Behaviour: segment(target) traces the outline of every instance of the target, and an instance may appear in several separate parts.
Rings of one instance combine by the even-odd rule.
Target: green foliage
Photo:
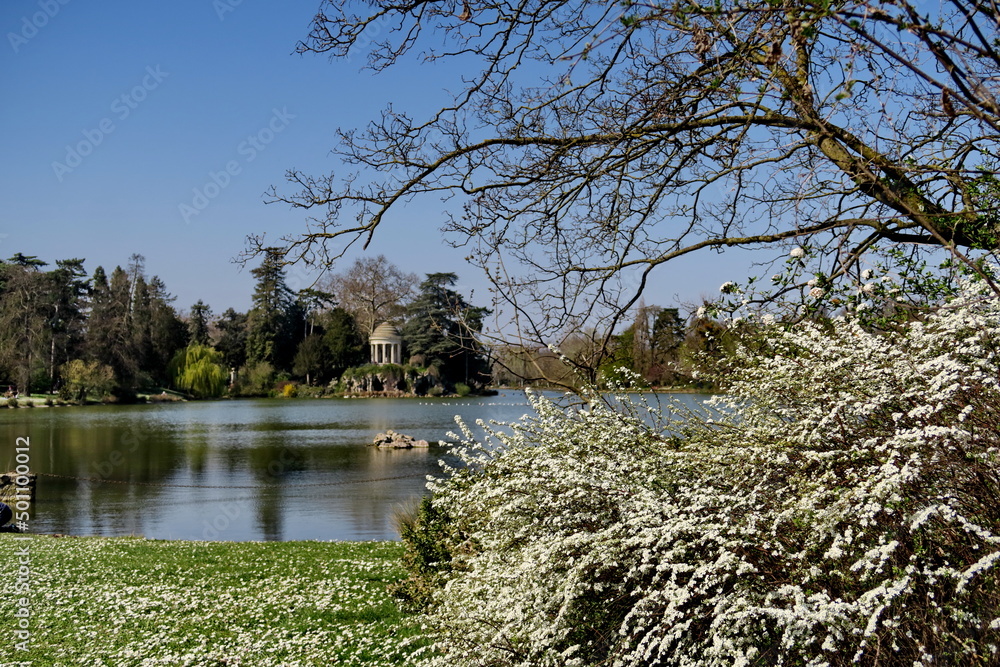
[[[452,569],[453,553],[462,549],[463,537],[449,516],[434,504],[429,496],[424,496],[414,512],[397,514],[397,525],[404,548],[402,563],[408,574],[407,578],[393,585],[389,591],[401,602],[405,609],[413,611],[430,608],[433,592],[443,584],[445,577]]]
[[[729,316],[733,321],[758,322],[777,317],[787,322],[806,318],[820,320],[848,312],[865,326],[879,330],[892,330],[908,322],[925,318],[943,303],[957,295],[963,281],[996,280],[996,269],[988,264],[985,257],[970,260],[972,267],[951,257],[931,263],[919,253],[899,247],[874,250],[864,257],[864,265],[855,265],[850,276],[831,277],[817,266],[823,257],[809,247],[795,247],[785,261],[783,270],[771,276],[772,288],[761,287],[756,279],[750,279],[744,286],[729,282],[720,299],[707,307],[708,314]],[[776,288],[787,297],[780,303],[763,295]],[[753,309],[768,300],[772,314],[762,313]]]
[[[269,396],[275,383],[275,371],[273,366],[267,362],[249,363],[238,371],[238,394],[246,396]]]
[[[645,375],[650,382],[669,385],[678,384],[681,380],[680,363],[680,352],[685,340],[685,321],[681,316],[678,308],[661,308],[657,312],[652,324],[650,338],[652,365]]]
[[[367,347],[354,317],[343,308],[338,307],[332,309],[322,320],[324,328],[323,340],[328,353],[329,369],[331,377],[338,377],[348,368],[364,363],[367,358]]]
[[[225,392],[229,374],[222,365],[222,355],[210,346],[192,344],[183,350],[179,351],[170,364],[170,371],[176,387],[193,395],[198,398],[212,398],[221,396]]]
[[[147,282],[142,273],[141,256],[135,256],[129,273],[116,266],[109,281],[102,267],[97,267],[92,280],[91,307],[86,329],[86,356],[114,368],[118,394],[128,395],[144,383],[173,382],[168,369],[172,359],[187,343],[187,333],[185,325],[177,316],[171,304],[173,299],[160,279],[154,276]]]
[[[483,318],[490,312],[486,309],[468,304],[460,294],[452,289],[458,279],[455,273],[432,273],[421,283],[419,294],[407,309],[409,317],[402,330],[404,342],[409,355],[423,357],[426,366],[438,368],[445,383],[450,386],[457,382],[478,386],[484,386],[489,381],[489,370],[480,345],[476,339],[476,333],[481,330]]]
[[[321,386],[299,385],[297,387],[297,397],[302,398],[317,398],[325,396],[327,393],[327,387]]]
[[[100,266],[95,273],[90,316],[87,329],[88,336],[87,345],[90,356],[96,360],[113,368],[119,386],[125,388],[132,386],[138,370],[137,352],[134,338],[131,334],[129,318],[131,287],[127,273],[118,265],[112,273],[108,282],[103,279],[104,273]]]
[[[210,345],[209,322],[212,313],[210,307],[204,303],[199,299],[191,308],[188,325],[189,337],[191,343],[201,345]]]
[[[621,378],[620,369],[634,370],[636,366],[636,361],[634,357],[635,345],[635,326],[630,326],[624,331],[614,337],[612,342],[613,346],[608,355],[598,368],[599,376],[603,381],[613,381]]]
[[[990,250],[1000,247],[1000,182],[996,175],[995,165],[982,167],[979,175],[966,182],[966,196],[971,206],[970,215],[959,215],[942,218],[937,221],[940,227],[964,238],[972,248]]]
[[[115,385],[114,371],[111,367],[96,361],[86,361],[79,359],[74,359],[62,367],[62,374],[64,381],[63,389],[61,393],[64,399],[82,402],[89,394],[101,399],[110,394]]]
[[[55,270],[41,271],[44,262],[18,253],[8,263],[0,262],[0,376],[27,392],[29,387],[49,391],[65,384],[59,371],[72,359],[83,359],[112,367],[115,378],[115,392],[124,398],[140,385],[167,381],[166,368],[175,351],[187,343],[184,328],[169,304],[171,298],[160,280],[154,276],[148,283],[142,273],[142,257],[135,255],[128,272],[117,266],[110,279],[100,266],[94,272],[92,284],[88,285],[82,259],[57,260]],[[75,393],[78,388],[66,389],[67,394]]]
[[[51,334],[49,362],[50,366],[50,388],[58,383],[58,367],[66,361],[75,357],[82,351],[84,330],[86,318],[83,311],[85,306],[88,287],[82,259],[56,260],[57,268],[49,273],[50,285],[48,296],[48,321]]]
[[[0,378],[15,385],[24,393],[41,390],[48,391],[59,384],[59,368],[73,358],[83,356],[84,310],[86,306],[87,284],[82,259],[57,260],[56,268],[49,271],[42,270],[46,262],[18,253],[5,262],[0,262]]]
[[[302,310],[285,282],[284,269],[279,257],[274,253],[268,253],[260,266],[250,271],[257,280],[253,297],[253,306],[247,315],[246,356],[249,363],[267,362],[280,371],[290,369],[300,334],[300,324],[302,320]]]
[[[239,368],[245,365],[246,361],[247,341],[247,315],[228,308],[216,322],[216,326],[219,332],[219,339],[215,347],[222,354],[226,364],[230,368]]]
[[[393,364],[365,364],[365,365],[349,368],[342,374],[342,380],[349,380],[360,379],[382,371],[401,376],[406,374],[407,370],[412,369],[412,367]]]
[[[294,358],[292,370],[296,376],[307,379],[305,383],[310,384],[317,381],[324,382],[328,374],[329,364],[329,354],[323,338],[320,334],[313,334],[305,338],[299,345]]]
[[[523,368],[528,365],[528,375],[538,375],[561,386],[578,388],[582,383],[602,386],[621,385],[639,389],[653,386],[694,387],[706,338],[698,333],[705,325],[704,318],[694,318],[691,329],[687,329],[678,309],[644,305],[641,301],[635,308],[633,323],[618,334],[609,336],[597,329],[582,330],[566,339],[558,346],[561,368],[552,369],[550,353],[542,350],[521,350],[513,365]],[[509,364],[510,357],[500,348],[501,361]]]
[[[402,392],[415,393],[417,382],[422,370],[409,365],[387,364],[368,364],[363,366],[350,368],[345,371],[341,377],[341,382],[345,390],[350,391],[373,392]]]
[[[172,305],[174,298],[167,290],[166,286],[160,278],[154,275],[141,292],[137,286],[135,308],[136,334],[149,342],[143,346],[148,352],[141,358],[140,371],[144,371],[157,383],[167,384],[170,380],[168,372],[169,364],[178,350],[184,348],[188,342],[187,330],[184,323],[178,316]],[[139,286],[144,285],[145,281],[139,279]],[[148,322],[144,328],[140,321]]]

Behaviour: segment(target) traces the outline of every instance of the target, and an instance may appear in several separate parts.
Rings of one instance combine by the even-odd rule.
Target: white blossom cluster
[[[604,405],[597,395],[588,410],[564,409],[534,397],[537,413],[477,444],[468,433],[459,452],[470,465],[432,483],[436,502],[462,530],[452,569],[423,620],[436,645],[423,656],[428,665],[994,665],[1000,663],[1000,452],[1000,303],[970,288],[924,323],[914,323],[889,336],[869,332],[852,320],[769,330],[767,345],[741,352],[730,371],[727,395],[713,400],[715,412],[676,418],[644,406]]]

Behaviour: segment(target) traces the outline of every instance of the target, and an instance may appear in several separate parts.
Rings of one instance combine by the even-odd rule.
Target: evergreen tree
[[[95,269],[90,281],[89,308],[85,333],[85,355],[92,360],[101,361],[105,358],[101,351],[106,348],[110,334],[107,330],[109,326],[109,287],[106,273],[102,265],[98,265]]]
[[[100,366],[106,366],[112,369],[115,386],[119,386],[121,381],[118,368],[112,362],[112,351],[115,345],[117,321],[121,315],[117,310],[113,302],[108,278],[103,266],[98,265],[95,270],[91,279],[90,294],[90,305],[85,332],[84,341],[85,356]]]
[[[210,345],[209,323],[212,312],[209,306],[205,304],[199,299],[197,303],[191,306],[191,310],[188,325],[189,337],[192,344],[205,345]]]
[[[119,392],[129,393],[140,386],[154,383],[167,384],[171,381],[167,368],[176,351],[187,344],[187,330],[171,305],[174,298],[167,291],[161,279],[154,275],[147,283],[134,256],[131,269],[139,271],[132,280],[119,266],[114,270],[109,281],[102,267],[96,268],[92,282],[91,310],[87,325],[86,346],[89,358],[113,368]]]
[[[278,370],[289,370],[298,338],[301,308],[296,304],[293,294],[286,284],[283,266],[279,256],[274,252],[266,254],[263,264],[250,272],[257,280],[252,307],[247,316],[247,346],[246,351],[248,363],[268,362]]]
[[[147,285],[149,314],[149,337],[151,349],[146,368],[152,378],[159,383],[166,384],[170,381],[168,366],[177,351],[182,349],[188,344],[188,333],[185,324],[178,316],[172,304],[176,298],[168,292],[164,283],[158,276],[153,276]]]
[[[91,282],[90,309],[85,337],[87,356],[98,363],[111,367],[115,374],[115,382],[119,380],[116,368],[110,362],[114,338],[115,316],[108,279],[103,266],[99,266],[95,269]]]
[[[22,392],[54,390],[62,384],[61,370],[69,368],[70,360],[92,360],[97,366],[75,364],[73,369],[111,367],[117,394],[127,394],[152,381],[168,382],[167,365],[177,350],[187,344],[186,329],[169,303],[173,299],[156,276],[148,284],[142,272],[142,256],[133,254],[128,273],[117,266],[109,279],[103,267],[97,266],[91,280],[87,281],[83,258],[57,260],[55,269],[43,271],[46,263],[34,256],[18,253],[6,261],[0,261],[0,381],[17,387]]]
[[[673,383],[679,380],[677,365],[679,360],[679,352],[685,338],[685,322],[681,317],[677,308],[662,308],[657,314],[652,326],[652,345],[653,367],[650,374],[650,379],[659,382],[668,382]]]
[[[333,293],[311,288],[300,290],[296,300],[303,318],[302,338],[318,333],[315,329],[324,309],[336,303]]]
[[[367,358],[367,349],[358,325],[354,317],[346,310],[338,306],[327,313],[324,319],[324,329],[323,340],[327,350],[331,377],[339,378],[347,368],[363,364]]]
[[[322,383],[328,379],[329,373],[329,355],[322,336],[318,334],[313,334],[306,337],[298,347],[294,360],[293,367],[294,374],[305,379],[307,386],[316,382]]]
[[[48,372],[50,388],[55,389],[59,381],[57,371],[65,363],[81,354],[86,320],[84,312],[88,290],[88,285],[82,258],[56,260],[57,268],[47,273],[47,278],[49,283],[47,291],[47,317],[50,336],[49,347]]]
[[[636,332],[642,330],[641,322],[637,321],[625,329],[622,333],[612,336],[606,349],[602,350],[600,355],[603,359],[598,368],[598,380],[603,383],[613,380],[630,383],[631,379],[622,375],[621,369],[624,368],[642,375],[642,358],[645,352],[649,352],[647,347],[644,351],[643,337]],[[561,350],[584,368],[590,366],[588,356],[595,356],[595,348],[594,341],[600,339],[595,334],[584,338],[591,344],[587,346],[589,354],[572,354],[566,350],[571,347],[564,344]]]
[[[410,356],[422,356],[425,366],[437,368],[442,378],[451,384],[460,383],[482,386],[488,382],[488,366],[474,335],[482,329],[482,318],[490,312],[486,309],[469,305],[460,294],[452,289],[458,278],[455,273],[432,273],[421,283],[417,297],[408,308],[409,318],[403,328],[403,338]]]
[[[37,270],[48,264],[34,255],[28,256],[18,252],[7,261],[12,265],[27,269]]]
[[[153,350],[152,335],[152,307],[150,291],[144,276],[138,275],[132,282],[131,289],[129,326],[138,369],[137,384],[142,385],[152,384],[155,376],[162,375],[162,368],[157,368],[156,358]]]
[[[246,364],[247,336],[247,315],[228,308],[215,324],[219,332],[219,339],[215,347],[223,356],[224,361],[230,370],[241,368]]]
[[[110,280],[101,280],[105,272],[99,267],[100,275],[95,272],[87,345],[91,358],[112,368],[119,389],[128,390],[132,388],[138,372],[138,361],[130,324],[131,298],[131,285],[124,270],[119,265],[111,274]]]

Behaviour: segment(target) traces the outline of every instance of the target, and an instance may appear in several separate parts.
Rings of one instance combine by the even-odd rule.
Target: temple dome
[[[369,339],[370,343],[401,343],[401,337],[400,333],[396,327],[388,322],[384,322],[376,327]]]

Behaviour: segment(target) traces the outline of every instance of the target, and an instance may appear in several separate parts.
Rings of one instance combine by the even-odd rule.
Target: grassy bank
[[[263,543],[212,543],[115,538],[83,538],[36,536],[24,541],[9,533],[0,537],[0,666],[30,660],[32,665],[364,665],[406,664],[407,640],[413,633],[384,589],[403,575],[399,562],[402,545],[388,542],[342,543],[303,542]],[[16,647],[21,601],[27,597],[29,643],[27,652]],[[19,560],[29,562],[19,578]],[[26,583],[31,587],[27,596],[18,589]]]

